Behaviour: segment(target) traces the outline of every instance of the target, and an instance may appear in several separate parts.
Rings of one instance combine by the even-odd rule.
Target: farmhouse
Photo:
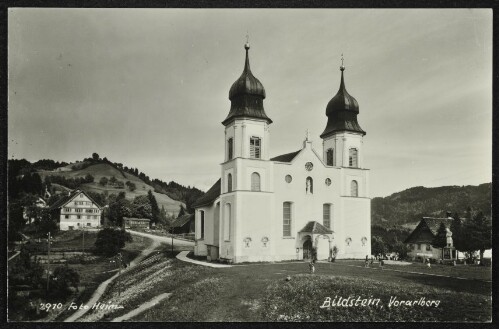
[[[450,259],[457,259],[457,252],[453,245],[452,236],[450,229],[453,218],[449,216],[450,217],[443,218],[423,217],[420,222],[403,243],[407,244],[410,250],[407,256],[414,258]],[[447,246],[443,248],[434,248],[431,244],[437,233],[442,222],[444,224],[447,230]]]
[[[125,228],[149,228],[150,226],[150,219],[144,218],[133,218],[123,217],[124,223]]]
[[[251,73],[248,54],[250,46],[246,43],[246,58],[243,73],[233,84],[229,91],[230,111],[223,121],[225,137],[224,141],[225,157],[221,166],[221,177],[204,196],[194,203],[196,232],[195,254],[211,260],[219,259],[237,263],[242,262],[308,259],[316,247],[318,259],[328,259],[335,245],[339,250],[336,258],[362,258],[371,254],[370,239],[371,200],[369,194],[369,170],[364,167],[363,137],[366,133],[360,126],[357,120],[359,106],[355,98],[348,93],[345,86],[343,59],[340,68],[341,74],[339,90],[326,106],[327,124],[320,137],[322,141],[314,146],[307,133],[302,145],[298,150],[271,158],[270,131],[271,120],[264,110],[263,101],[266,96],[264,85]]]
[[[84,227],[96,227],[100,226],[102,208],[85,192],[81,190],[75,190],[68,193],[67,197],[63,198],[50,207],[54,217],[58,217],[59,226],[60,230],[67,230],[80,229]]]

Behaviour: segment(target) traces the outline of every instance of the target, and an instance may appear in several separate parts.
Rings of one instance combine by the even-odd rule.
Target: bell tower
[[[348,93],[345,86],[344,77],[345,67],[343,63],[343,54],[341,59],[342,63],[340,67],[341,75],[340,87],[337,93],[329,102],[326,109],[326,115],[328,118],[326,128],[320,136],[323,140],[323,158],[326,165],[340,167],[363,168],[363,154],[362,150],[363,142],[363,137],[366,133],[360,126],[357,120],[357,116],[359,113],[359,106],[356,99]]]

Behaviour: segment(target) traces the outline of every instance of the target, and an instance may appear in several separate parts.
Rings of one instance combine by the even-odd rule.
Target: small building
[[[406,239],[404,242],[409,248],[408,256],[415,259],[417,258],[440,259],[448,260],[457,259],[457,252],[453,245],[452,236],[450,229],[453,218],[451,217],[443,218],[423,217],[419,224],[417,226]],[[447,246],[443,248],[435,248],[431,245],[442,223],[445,225],[447,232]]]
[[[66,197],[61,199],[49,208],[53,214],[53,218],[58,218],[59,226],[60,230],[66,230],[81,229],[84,227],[99,227],[101,224],[101,219],[102,207],[95,202],[85,191],[79,190],[70,191]]]
[[[146,229],[150,227],[150,219],[144,218],[131,218],[123,217],[125,229],[126,228],[142,228]]]
[[[193,233],[195,232],[195,215],[193,214],[186,214],[174,220],[171,225],[174,234]]]

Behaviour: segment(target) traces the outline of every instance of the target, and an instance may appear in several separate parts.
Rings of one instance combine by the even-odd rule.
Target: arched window
[[[331,229],[331,204],[323,204],[323,225],[327,228]]]
[[[200,211],[200,239],[204,239],[205,223],[204,211]]]
[[[357,197],[358,195],[358,185],[357,181],[353,180],[351,183],[351,196]]]
[[[225,206],[224,226],[224,241],[230,241],[231,235],[231,204],[227,203]]]
[[[228,152],[228,160],[231,160],[233,157],[233,138],[229,138],[227,142]]]
[[[253,172],[251,176],[251,191],[260,191],[260,176],[257,172]]]
[[[227,176],[227,190],[228,192],[232,192],[232,175],[229,173]]]
[[[261,158],[261,139],[258,137],[251,137],[250,140],[250,158],[257,158],[257,159]]]
[[[350,148],[349,151],[349,166],[352,167],[358,167],[358,152],[356,148]]]
[[[332,149],[328,149],[326,153],[326,164],[330,166],[333,166],[334,164],[334,150]]]
[[[313,180],[310,176],[306,178],[306,193],[309,194],[313,194]]]
[[[291,211],[291,202],[284,202],[283,205],[283,237],[287,237],[291,236],[291,222],[292,218]]]

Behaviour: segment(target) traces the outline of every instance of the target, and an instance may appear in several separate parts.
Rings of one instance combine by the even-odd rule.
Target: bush
[[[55,268],[50,280],[50,287],[49,292],[50,296],[64,298],[71,294],[72,292],[70,288],[72,287],[77,290],[80,279],[79,273],[75,270],[67,266],[60,266]]]
[[[132,242],[132,237],[129,233],[122,229],[105,228],[98,232],[97,238],[95,244],[96,250],[93,252],[99,255],[103,255],[109,257],[116,255],[125,245],[126,242]]]

